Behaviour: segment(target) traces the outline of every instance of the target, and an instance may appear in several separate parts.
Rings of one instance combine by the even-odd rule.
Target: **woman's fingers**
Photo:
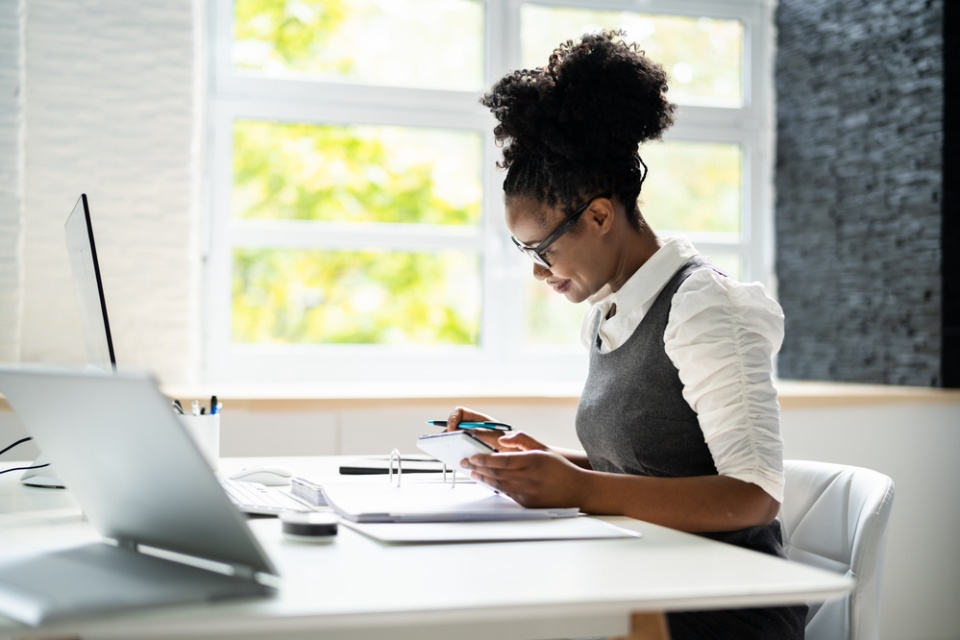
[[[521,451],[540,450],[548,450],[547,446],[522,431],[518,431],[499,437],[500,450],[517,450]]]
[[[457,406],[452,410],[447,419],[446,431],[456,431],[460,422],[469,421],[474,421],[481,422],[494,420],[489,416],[462,406]]]
[[[493,470],[500,469],[521,469],[527,467],[527,456],[522,455],[522,453],[511,453],[513,452],[499,455],[495,454],[475,454],[466,460],[472,468],[476,468]]]

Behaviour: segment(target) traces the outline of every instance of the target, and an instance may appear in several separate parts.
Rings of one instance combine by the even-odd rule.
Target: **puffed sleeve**
[[[745,284],[720,275],[710,269],[702,269],[692,274],[675,293],[664,337],[666,352],[677,368],[684,387],[684,398],[697,414],[704,437],[719,473],[758,485],[779,502],[783,496],[783,459],[778,400],[773,381],[773,359],[783,341],[783,312],[759,283]]]

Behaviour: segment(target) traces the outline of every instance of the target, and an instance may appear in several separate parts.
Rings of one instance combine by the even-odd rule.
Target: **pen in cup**
[[[473,421],[460,421],[457,426],[463,429],[485,429],[503,431],[512,431],[512,426],[506,423],[491,421],[483,421],[479,422]],[[427,420],[428,425],[440,427],[446,427],[448,423],[446,420]]]
[[[212,395],[208,411],[207,405],[200,406],[198,399],[191,402],[191,415],[197,416],[202,415],[210,415],[219,414],[222,409],[222,402],[218,401],[217,395]],[[179,415],[187,415],[179,399],[173,399],[171,402],[174,412]]]

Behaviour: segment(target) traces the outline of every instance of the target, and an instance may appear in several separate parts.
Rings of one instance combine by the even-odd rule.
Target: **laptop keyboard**
[[[244,513],[262,515],[278,515],[283,511],[296,511],[300,512],[319,511],[329,511],[330,507],[313,505],[299,499],[288,492],[277,488],[271,488],[258,483],[225,479],[220,479],[221,484],[233,503]]]

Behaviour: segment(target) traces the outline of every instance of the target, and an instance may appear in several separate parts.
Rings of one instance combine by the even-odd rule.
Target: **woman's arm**
[[[727,476],[705,476],[681,478],[662,478],[591,471],[581,468],[555,452],[534,450],[517,453],[508,453],[472,456],[463,466],[474,473],[476,478],[494,486],[527,507],[576,506],[586,513],[601,515],[623,515],[685,531],[700,532],[735,530],[769,523],[777,514],[779,503],[759,486]]]
[[[779,503],[759,486],[728,476],[705,476],[678,478],[664,478],[604,473],[587,473],[581,509],[587,513],[624,515],[681,530],[695,532],[727,531],[768,524],[778,515]]]
[[[695,412],[718,473],[761,487],[776,500],[782,499],[783,481],[782,467],[783,445],[780,433],[780,415],[776,389],[773,383],[773,360],[783,339],[783,312],[758,283],[743,284],[721,276],[710,270],[700,270],[691,275],[680,287],[674,296],[664,339],[665,352],[677,368],[683,387],[683,397]]]

